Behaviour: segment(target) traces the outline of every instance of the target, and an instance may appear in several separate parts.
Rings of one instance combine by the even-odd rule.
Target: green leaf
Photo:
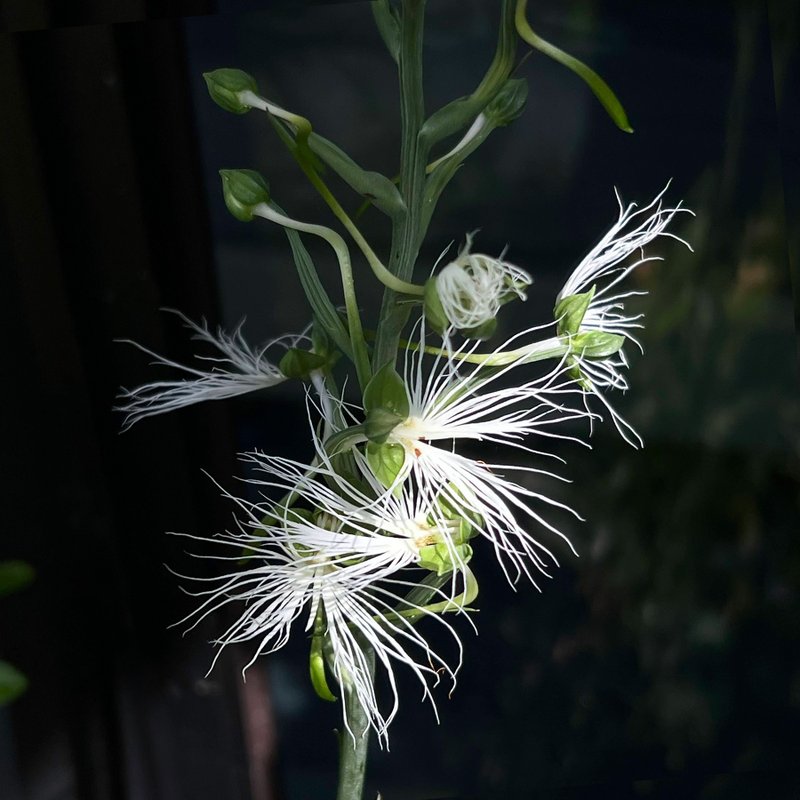
[[[243,104],[239,98],[239,93],[243,91],[250,91],[257,94],[258,88],[255,79],[247,73],[237,69],[227,68],[222,68],[203,74],[211,98],[221,107],[227,111],[238,114],[245,114],[252,108],[248,105]]]
[[[371,440],[366,447],[366,455],[368,463],[373,473],[383,486],[390,488],[396,484],[397,478],[405,463],[405,451],[402,445],[395,443],[385,443],[379,444]]]
[[[321,355],[297,348],[289,348],[278,364],[280,370],[287,378],[291,378],[303,380],[308,380],[312,372],[325,366],[327,362],[327,358]]]
[[[308,144],[312,152],[335,172],[358,193],[394,220],[401,220],[407,212],[405,204],[395,184],[387,177],[377,172],[364,170],[336,145],[318,134],[312,133],[308,139]]]
[[[633,129],[630,125],[624,108],[614,93],[605,81],[593,70],[582,62],[541,38],[532,30],[525,16],[527,0],[518,0],[515,19],[517,30],[521,38],[528,44],[574,72],[585,81],[607,112],[616,125],[625,132],[632,133]]]
[[[252,170],[230,170],[224,169],[219,171],[222,180],[224,201],[231,214],[240,221],[251,221],[253,217],[253,211],[256,206],[263,203],[268,203],[270,198],[268,182],[257,172]]]
[[[507,126],[522,114],[528,97],[528,84],[526,79],[508,79],[496,96],[487,106],[484,112],[495,127]]]
[[[300,281],[316,319],[328,335],[343,353],[352,359],[352,349],[349,336],[340,316],[319,279],[315,266],[297,231],[287,228],[285,231],[291,246],[293,257]],[[282,209],[273,202],[272,207],[282,213]]]
[[[19,696],[25,691],[28,685],[28,680],[20,671],[7,662],[0,660],[0,706],[6,705]]]
[[[607,358],[617,353],[625,343],[625,335],[617,334],[601,331],[586,331],[573,337],[570,342],[573,351],[582,357],[592,359],[602,359]]]
[[[594,285],[588,292],[570,295],[559,300],[554,309],[554,314],[557,324],[557,331],[559,335],[573,335],[577,333],[596,290]]]
[[[370,442],[381,444],[386,442],[390,433],[401,423],[407,418],[381,407],[378,407],[366,412],[364,426],[364,431]]]
[[[388,0],[374,0],[371,3],[372,12],[379,32],[390,54],[395,62],[399,62],[400,38],[400,30],[397,12]]]
[[[4,596],[15,592],[29,584],[35,578],[35,572],[32,566],[23,561],[15,560],[0,562],[0,596]]]

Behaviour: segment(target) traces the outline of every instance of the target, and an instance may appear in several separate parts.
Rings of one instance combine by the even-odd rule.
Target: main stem
[[[341,731],[339,735],[340,761],[339,768],[339,780],[336,800],[362,800],[369,741],[369,719],[354,689],[343,689],[346,695],[343,699],[346,704],[345,718],[348,729]],[[369,665],[370,680],[374,680],[375,657],[374,652],[366,643],[362,643]]]
[[[402,281],[410,281],[420,246],[419,236],[427,154],[420,141],[419,133],[425,118],[424,98],[422,80],[422,60],[424,16],[426,0],[403,0],[401,16],[401,39],[398,63],[399,67],[401,114],[401,143],[399,188],[407,209],[406,216],[394,226],[389,270]],[[398,303],[397,293],[390,289],[385,290],[373,353],[373,369],[377,370],[388,362],[395,362],[400,333],[408,317],[410,306]]]

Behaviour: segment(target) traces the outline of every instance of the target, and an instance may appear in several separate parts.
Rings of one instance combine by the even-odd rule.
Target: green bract
[[[425,318],[427,324],[436,332],[441,334],[449,327],[450,323],[446,316],[439,296],[435,277],[431,277],[426,282],[424,286],[425,290],[423,301]]]
[[[559,335],[573,335],[577,334],[587,310],[594,296],[597,287],[593,286],[588,292],[570,295],[559,300],[554,309],[554,315],[557,322],[557,330]]]
[[[251,221],[255,207],[270,200],[269,185],[258,172],[251,170],[219,170],[222,181],[224,200],[228,209],[235,218],[241,221]]]
[[[484,112],[489,121],[496,127],[506,126],[519,117],[523,112],[527,100],[528,92],[527,80],[523,78],[507,80],[494,99],[489,103]]]
[[[238,114],[245,114],[252,107],[241,102],[239,96],[242,91],[259,92],[255,79],[247,73],[237,69],[229,68],[222,68],[203,74],[211,98],[221,107],[227,111]]]

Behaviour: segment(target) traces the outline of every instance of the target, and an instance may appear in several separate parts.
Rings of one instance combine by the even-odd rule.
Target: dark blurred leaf
[[[6,705],[23,693],[26,689],[28,684],[26,677],[11,665],[4,661],[0,661],[0,706]]]
[[[29,584],[35,576],[35,571],[30,565],[22,561],[6,561],[0,563],[0,596],[7,595],[20,589]]]

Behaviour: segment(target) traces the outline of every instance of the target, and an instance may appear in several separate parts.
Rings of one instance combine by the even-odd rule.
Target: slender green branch
[[[253,209],[253,214],[277,223],[281,226],[317,236],[327,241],[333,249],[339,262],[349,332],[353,350],[353,355],[359,382],[362,389],[367,385],[371,376],[370,364],[356,296],[349,251],[343,238],[336,232],[324,226],[301,222],[290,218],[264,203],[261,203]]]

